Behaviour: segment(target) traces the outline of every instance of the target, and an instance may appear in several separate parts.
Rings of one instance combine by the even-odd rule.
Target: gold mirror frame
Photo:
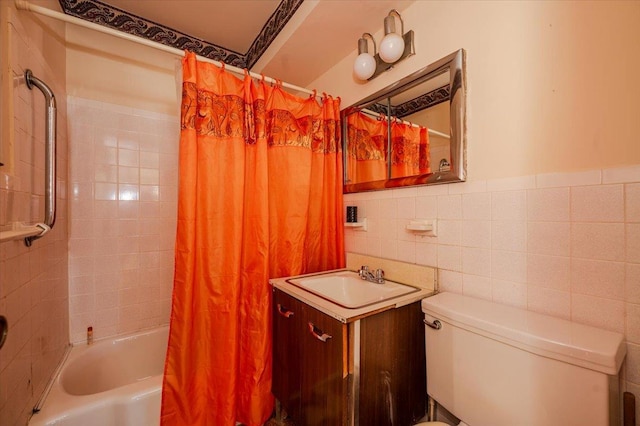
[[[341,112],[343,145],[344,186],[343,193],[351,193],[409,186],[437,184],[466,181],[466,80],[465,67],[466,55],[465,50],[461,49],[421,69],[347,108]],[[348,161],[347,117],[351,114],[364,110],[380,102],[391,98],[409,90],[422,83],[440,76],[445,73],[449,74],[449,88],[450,122],[450,166],[444,170],[437,170],[426,174],[394,178],[390,178],[391,165],[387,164],[389,172],[386,179],[367,182],[349,183],[348,170]],[[387,137],[387,162],[391,157],[391,140],[390,133]]]

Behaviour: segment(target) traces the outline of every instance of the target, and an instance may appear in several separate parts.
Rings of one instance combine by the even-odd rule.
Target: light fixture
[[[396,63],[415,53],[414,42],[414,34],[412,30],[408,31],[405,35],[403,22],[399,13],[393,8],[384,20],[384,29],[385,35],[380,44],[380,50],[379,55],[376,51],[376,44],[373,36],[369,33],[364,33],[358,41],[358,55],[354,64],[354,73],[359,80],[370,80],[385,71],[391,68]],[[373,56],[368,53],[368,49],[367,38],[371,39],[374,47],[374,52]],[[394,16],[400,20],[401,28],[400,34],[396,33]]]
[[[387,63],[393,63],[399,60],[404,52],[405,44],[402,35],[397,34],[395,28],[395,21],[393,15],[397,15],[397,16],[401,23],[401,34],[404,34],[403,22],[398,12],[394,8],[384,20],[384,31],[385,35],[380,44],[380,58]]]
[[[367,37],[372,40],[374,47],[374,55],[376,55],[376,47],[374,37],[369,33],[364,33],[362,37],[358,41],[358,56],[354,64],[354,72],[359,79],[364,80],[371,78],[376,70],[376,61],[373,55],[369,54],[368,51]]]

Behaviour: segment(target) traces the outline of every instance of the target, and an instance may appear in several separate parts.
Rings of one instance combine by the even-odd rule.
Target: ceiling
[[[59,0],[65,13],[178,48],[191,50],[203,56],[257,72],[305,87],[342,59],[357,49],[357,40],[363,32],[375,33],[382,29],[384,18],[392,8],[401,12],[413,1],[369,0],[105,0]]]

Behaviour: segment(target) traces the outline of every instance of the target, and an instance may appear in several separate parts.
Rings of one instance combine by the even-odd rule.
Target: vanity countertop
[[[343,307],[305,290],[288,282],[290,279],[328,273],[349,270],[344,268],[334,270],[296,276],[270,279],[270,284],[274,287],[336,319],[341,322],[346,323],[352,322],[364,317],[391,309],[395,309],[415,302],[435,294],[432,289],[420,289],[417,291],[406,295],[383,301],[359,308],[352,309]]]

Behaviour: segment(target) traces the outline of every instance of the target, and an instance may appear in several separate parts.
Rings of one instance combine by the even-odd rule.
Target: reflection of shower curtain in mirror
[[[348,143],[347,154],[347,184],[383,180],[387,180],[387,122],[369,117],[359,111],[349,115],[347,119],[347,139]]]
[[[393,122],[391,127],[392,139],[391,162],[391,178],[395,178],[420,175],[431,173],[429,157],[429,144],[428,129],[424,127],[415,127],[409,124],[398,122]]]

